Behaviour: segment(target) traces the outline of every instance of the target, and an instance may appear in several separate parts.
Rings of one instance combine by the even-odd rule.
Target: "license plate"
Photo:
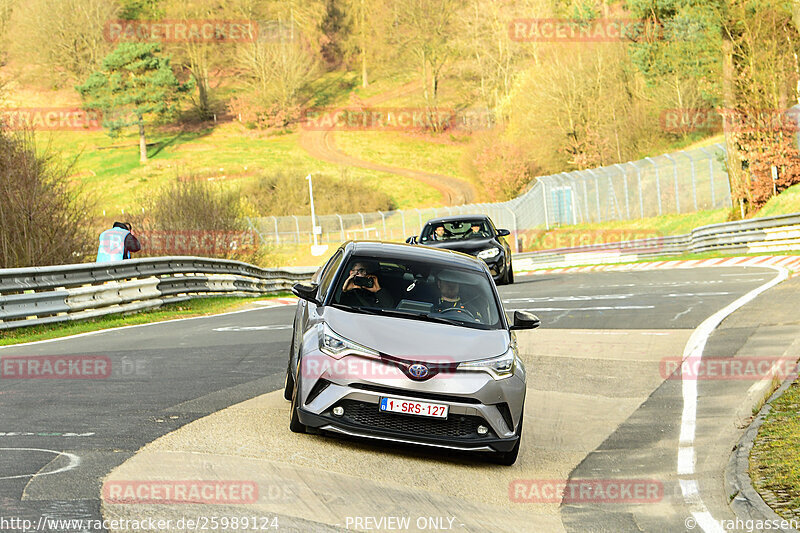
[[[390,412],[430,417],[447,419],[449,406],[444,404],[439,404],[394,398],[382,397],[380,400],[380,412]]]

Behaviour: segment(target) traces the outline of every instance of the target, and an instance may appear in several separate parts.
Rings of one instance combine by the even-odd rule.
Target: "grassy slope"
[[[78,157],[74,175],[97,197],[99,209],[114,212],[138,210],[142,199],[160,187],[175,179],[178,174],[191,174],[222,181],[226,184],[236,184],[256,179],[259,174],[287,170],[299,172],[322,172],[334,176],[341,176],[341,169],[335,165],[313,159],[297,144],[297,133],[267,137],[245,129],[235,122],[199,133],[181,133],[173,134],[154,132],[148,141],[160,143],[149,149],[150,161],[145,167],[138,164],[137,136],[130,134],[113,141],[102,132],[52,132],[40,137],[40,143],[61,151],[67,160]],[[347,169],[348,174],[389,195],[402,208],[421,207],[439,203],[442,199],[438,192],[414,180],[391,174],[359,169]]]
[[[787,189],[777,196],[770,199],[764,207],[759,211],[757,216],[774,216],[784,214],[796,213],[800,212],[800,184],[797,184]]]
[[[800,410],[800,383],[797,381],[778,399],[772,403],[772,409],[760,429],[750,456],[750,474],[755,487],[761,491],[765,489],[781,495],[780,499],[789,505],[774,508],[776,512],[790,518],[786,511],[800,507]]]

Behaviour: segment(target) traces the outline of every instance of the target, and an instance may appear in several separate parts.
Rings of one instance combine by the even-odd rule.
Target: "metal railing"
[[[781,252],[800,250],[800,213],[709,225],[696,228],[690,234],[606,243],[515,254],[514,261],[515,271],[549,267],[612,262],[628,262],[656,257],[719,251],[728,254],[744,253]]]
[[[671,213],[688,213],[731,206],[730,188],[724,162],[724,145],[717,145],[646,158],[638,161],[585,170],[537,177],[526,192],[511,200],[504,202],[382,212],[323,215],[315,216],[319,242],[337,244],[353,238],[401,241],[412,235],[418,235],[427,219],[448,215],[484,214],[490,216],[498,227],[509,229],[513,234],[538,228],[545,229],[567,225],[651,217]],[[251,227],[258,234],[261,244],[311,244],[313,227],[310,216],[268,216],[248,219]],[[515,240],[516,252],[527,251],[529,243],[524,238]]]
[[[130,312],[159,307],[163,304],[184,301],[192,298],[216,295],[239,296],[273,293],[290,289],[294,283],[309,280],[315,269],[303,268],[265,269],[237,261],[192,257],[161,257],[110,262],[0,270],[0,330],[96,317],[108,314]]]

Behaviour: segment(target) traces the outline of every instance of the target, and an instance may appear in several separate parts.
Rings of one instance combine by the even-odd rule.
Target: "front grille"
[[[482,437],[477,434],[477,427],[485,422],[481,417],[450,414],[447,420],[411,416],[393,413],[383,413],[379,411],[378,405],[354,400],[345,400],[337,404],[344,408],[344,414],[340,419],[352,425],[424,437],[444,437],[469,439]]]
[[[396,395],[414,398],[418,398],[424,400],[429,400],[452,403],[463,403],[478,404],[482,402],[479,399],[470,397],[465,397],[435,393],[423,392],[414,390],[402,389],[380,386],[370,384],[352,383],[349,387],[369,391],[387,395]]]

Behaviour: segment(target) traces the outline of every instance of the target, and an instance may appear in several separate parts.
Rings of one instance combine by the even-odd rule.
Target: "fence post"
[[[386,240],[386,223],[384,213],[380,211],[378,211],[382,219],[383,233],[382,240]]]
[[[697,189],[695,175],[695,165],[694,160],[688,153],[684,151],[679,153],[689,159],[690,163],[691,175],[693,194],[694,212],[698,211],[697,193]]]
[[[597,222],[601,222],[602,220],[600,212],[599,189],[599,178],[593,169],[586,169],[586,171],[590,173],[595,179],[596,197],[596,204]]]
[[[359,216],[361,217],[362,227],[362,238],[366,238],[366,231],[364,215],[360,212],[358,212]]]
[[[401,216],[403,235],[403,240],[405,240],[407,233],[406,228],[406,224],[404,215],[404,211],[400,210],[402,211],[399,211]]]
[[[674,186],[676,198],[675,197],[676,203],[676,208],[678,213],[680,213],[679,187],[678,182],[677,162],[673,157],[668,154],[663,155],[670,160],[673,164]]]
[[[273,216],[272,216],[274,223],[275,228],[275,232],[276,244],[280,245],[280,240],[278,228],[278,224],[277,217]]]
[[[342,217],[338,214],[336,214],[340,222],[340,227],[342,243],[346,240],[345,229],[344,231],[343,221]]]
[[[633,166],[637,173],[637,184],[639,196],[640,214],[640,218],[644,218],[643,207],[643,200],[641,180],[641,171],[639,167],[633,162],[626,163]]]
[[[652,158],[646,156],[645,160],[650,162],[654,166],[655,172],[657,190],[658,204],[658,215],[661,216],[662,214],[662,207],[660,186],[659,169],[658,165],[654,162]]]
[[[549,230],[549,219],[547,206],[547,202],[546,183],[544,180],[540,179],[539,181],[542,185],[543,204],[544,210],[544,216],[545,220],[546,230]]]
[[[421,213],[419,209],[417,208],[414,209],[417,211],[419,219],[419,231],[417,232],[418,234],[421,233],[421,230],[423,226]]]
[[[295,221],[296,229],[296,234],[297,244],[300,244],[300,236],[299,223],[298,219],[296,215],[292,215]]]
[[[581,175],[582,179],[582,183],[584,192],[584,207],[585,213],[584,222],[588,223],[590,222],[590,218],[588,204],[588,190],[586,184],[587,179]]]
[[[507,206],[508,205],[503,204],[503,207],[511,214],[513,226],[512,233],[514,237],[514,249],[516,253],[519,253],[519,241],[517,219],[516,215],[512,209]]]
[[[629,194],[627,175],[625,168],[620,164],[618,163],[614,165],[622,172],[623,178],[624,190],[626,213],[626,219],[630,219]]]
[[[713,160],[713,154],[707,151],[704,147],[699,147],[700,150],[707,155],[709,163],[709,177],[710,183],[711,205],[712,210],[715,206],[715,192],[714,183]]]

